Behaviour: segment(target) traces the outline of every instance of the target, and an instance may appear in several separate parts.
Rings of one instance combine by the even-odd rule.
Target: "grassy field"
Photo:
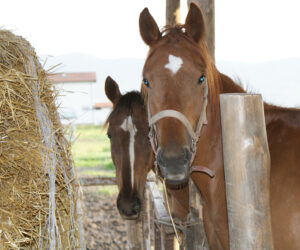
[[[109,140],[106,135],[106,130],[99,126],[89,125],[81,125],[75,127],[75,140],[73,144],[72,151],[76,168],[80,175],[90,175],[115,176],[115,169],[111,160],[110,149],[110,145]]]

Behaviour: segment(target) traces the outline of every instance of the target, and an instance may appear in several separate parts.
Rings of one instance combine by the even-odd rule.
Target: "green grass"
[[[109,140],[106,135],[106,130],[99,126],[89,125],[81,125],[75,127],[75,136],[76,140],[73,144],[72,151],[76,168],[81,172],[84,172],[84,175],[103,175],[103,170],[114,170],[114,166],[111,159],[110,149],[110,145]],[[114,176],[114,172],[109,171],[108,176]],[[99,174],[96,173],[99,172]]]

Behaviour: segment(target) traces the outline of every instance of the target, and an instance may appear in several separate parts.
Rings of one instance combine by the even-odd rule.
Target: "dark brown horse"
[[[144,192],[147,174],[153,167],[154,158],[150,143],[148,138],[149,128],[146,108],[140,92],[134,91],[129,92],[123,95],[120,92],[118,84],[111,78],[107,77],[105,84],[105,92],[107,96],[113,104],[113,109],[106,121],[108,125],[107,136],[110,138],[112,159],[116,169],[117,182],[119,190],[119,194],[117,200],[117,207],[122,218],[127,219],[137,219],[140,213],[142,204],[144,200]],[[170,195],[173,215],[179,219],[184,220],[188,209],[187,198],[188,191],[186,187],[181,190],[167,190]]]
[[[153,153],[148,138],[149,129],[146,110],[141,93],[134,91],[122,95],[117,84],[112,78],[107,77],[105,84],[105,92],[107,96],[113,104],[113,109],[107,120],[108,126],[107,134],[110,139],[111,147],[111,154],[113,162],[116,168],[116,176],[119,193],[117,200],[117,207],[122,218],[127,219],[137,219],[140,213],[144,195],[144,191],[147,174],[151,169],[153,165]]]
[[[148,138],[149,128],[147,116],[147,111],[142,97],[140,93],[136,91],[132,91],[122,95],[119,90],[118,84],[111,78],[107,77],[105,84],[105,92],[107,96],[113,104],[113,109],[107,120],[108,128],[107,134],[110,139],[111,145],[111,154],[113,162],[116,168],[117,183],[119,189],[119,193],[117,201],[117,207],[122,218],[127,219],[137,219],[140,213],[141,207],[144,200],[144,191],[147,174],[153,167],[154,158],[150,143]],[[172,212],[174,216],[182,220],[186,218],[186,212],[188,208],[188,201],[187,197],[188,191],[186,187],[180,190],[168,190],[172,203]]]
[[[205,41],[205,26],[203,16],[199,8],[192,3],[184,25],[168,28],[161,32],[147,8],[140,14],[140,32],[143,39],[150,49],[143,70],[144,81],[143,89],[149,113],[149,122],[152,126],[157,144],[154,150],[161,172],[167,183],[176,184],[186,183],[190,176],[190,165],[206,166],[209,170],[202,173],[191,173],[192,178],[200,190],[203,200],[203,213],[205,230],[211,249],[229,249],[229,243],[222,148],[219,102],[219,94],[229,92],[245,92],[242,88],[234,83],[229,77],[219,73],[209,55]],[[298,238],[300,226],[300,112],[296,109],[287,109],[265,104],[265,114],[270,154],[271,158],[271,178],[270,182],[271,198],[271,210],[274,245],[276,249],[300,249],[300,242]],[[214,178],[209,177],[208,172],[214,173]]]

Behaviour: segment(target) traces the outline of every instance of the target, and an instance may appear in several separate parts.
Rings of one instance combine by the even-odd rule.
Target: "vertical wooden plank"
[[[174,234],[172,233],[173,234],[168,234],[164,232],[162,232],[162,249],[169,250],[174,250]]]
[[[223,150],[226,188],[227,205],[229,225],[230,250],[267,249],[273,249],[270,209],[270,193],[269,189],[270,175],[270,158],[267,140],[264,115],[263,102],[260,95],[246,94],[223,94],[220,96]]]
[[[209,52],[213,60],[215,60],[215,1],[213,0],[188,0],[188,5],[192,2],[193,2],[199,6],[204,16],[206,25],[206,35],[205,33],[206,42],[208,46]]]
[[[198,189],[195,185],[191,178],[190,177],[189,184],[189,208],[188,223],[192,225],[187,229],[186,242],[186,249],[197,250],[204,250],[209,249],[208,246],[206,236],[204,230],[202,214],[201,198]]]
[[[152,200],[151,193],[147,186],[146,187],[147,200],[147,204],[148,222],[149,234],[150,240],[150,244],[151,250],[154,249],[155,249],[155,235],[154,218],[154,206]]]
[[[145,249],[144,247],[143,240],[142,229],[142,225],[141,220],[126,220],[125,222],[126,226],[127,236],[127,241],[128,249],[131,250],[138,250]]]
[[[174,232],[173,227],[165,224],[166,223],[171,225],[171,221],[167,211],[163,197],[159,191],[158,187],[155,182],[147,181],[146,186],[151,197],[149,195],[149,200],[151,200],[151,204],[150,213],[153,214],[153,218],[156,222],[152,222],[152,231],[154,231],[154,241],[155,249],[165,249],[172,250],[174,247],[174,240],[173,242]],[[164,222],[165,223],[161,223],[161,221]]]
[[[142,226],[142,232],[144,248],[145,250],[149,250],[151,249],[151,245],[150,226],[150,205],[149,200],[150,202],[149,195],[147,188],[145,188],[144,196],[144,200],[142,206],[141,216]]]
[[[162,245],[163,245],[162,243],[161,234],[159,229],[157,225],[155,223],[154,226],[154,249],[157,250],[163,250]]]
[[[180,0],[166,0],[166,25],[169,25],[173,26],[176,24],[180,23]]]

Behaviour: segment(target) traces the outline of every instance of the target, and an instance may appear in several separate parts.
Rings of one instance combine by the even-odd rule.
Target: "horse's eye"
[[[108,131],[107,133],[107,137],[110,139],[111,139],[111,135]]]
[[[199,78],[198,83],[199,84],[201,85],[205,80],[205,78],[206,78],[204,74]]]
[[[143,78],[143,81],[144,85],[148,87],[148,89],[150,85],[148,80],[145,78]]]

